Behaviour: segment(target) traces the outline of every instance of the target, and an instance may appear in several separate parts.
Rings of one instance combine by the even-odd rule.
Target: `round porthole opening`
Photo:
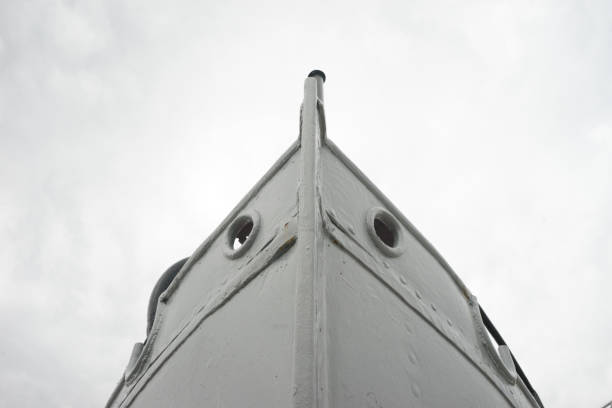
[[[400,255],[403,250],[402,243],[403,244],[401,223],[389,212],[382,208],[371,208],[367,214],[367,227],[371,238],[375,244],[385,255],[393,257]]]
[[[237,230],[231,240],[231,249],[236,250],[243,246],[249,237],[253,229],[253,222],[250,218],[246,218],[241,225],[237,226]]]
[[[374,220],[374,226],[375,232],[377,236],[383,243],[392,248],[396,246],[397,242],[397,231],[393,230],[389,225],[387,225],[381,217],[377,216]]]
[[[230,225],[227,231],[227,236],[225,253],[227,257],[233,259],[243,255],[253,242],[259,227],[259,215],[254,211],[252,211],[238,216]]]

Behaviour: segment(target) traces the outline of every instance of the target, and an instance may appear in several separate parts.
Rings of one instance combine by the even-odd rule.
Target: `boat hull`
[[[320,78],[307,78],[299,138],[191,257],[159,298],[152,327],[144,344],[137,344],[120,383],[109,401],[108,407],[192,407],[213,406],[236,407],[444,407],[541,407],[525,378],[517,373],[516,363],[507,346],[492,343],[477,300],[442,257],[422,235],[326,136]],[[234,249],[233,240],[240,234],[243,246]]]

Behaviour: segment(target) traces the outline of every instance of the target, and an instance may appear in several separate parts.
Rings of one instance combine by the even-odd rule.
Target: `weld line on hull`
[[[348,240],[344,237],[344,233],[340,236],[326,224],[325,230],[341,249],[348,254],[360,264],[392,293],[411,309],[438,333],[474,366],[489,381],[512,406],[517,406],[512,396],[508,395],[504,388],[492,374],[487,372],[467,350],[460,346],[424,314],[417,305],[412,304],[409,298],[403,295],[401,290],[397,289],[394,284],[390,282],[383,276],[365,260],[348,247],[347,243],[358,248],[362,246],[351,242],[354,240],[353,236]],[[535,408],[539,405],[532,403]],[[337,231],[342,231],[338,227]],[[477,299],[473,297],[474,302]]]
[[[246,206],[267,183],[271,179],[278,173],[300,148],[300,141],[296,140],[274,164],[249,192],[243,198],[226,217],[207,239],[197,248],[179,272],[168,288],[162,295],[162,299],[166,301],[170,298],[180,284],[185,275],[189,272],[191,268],[206,252],[219,235],[221,235],[233,220]]]
[[[275,236],[274,243],[267,246],[265,250],[261,252],[257,260],[237,273],[226,285],[220,296],[214,298],[199,309],[195,317],[179,330],[134,382],[134,385],[125,395],[119,406],[124,407],[129,405],[137,396],[148,382],[163,365],[173,354],[207,318],[212,315],[237,294],[263,271],[292,247],[297,240],[295,222],[293,218],[288,224],[288,228],[283,230]]]
[[[381,202],[402,224],[434,258],[451,277],[466,298],[469,299],[470,295],[470,291],[452,268],[435,248],[400,211],[369,179],[329,138],[325,138],[325,144],[333,155],[335,155],[355,176],[360,181],[375,195]]]

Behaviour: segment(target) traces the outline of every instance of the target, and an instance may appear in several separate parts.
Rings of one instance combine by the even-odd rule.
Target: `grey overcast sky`
[[[133,343],[145,339],[146,302],[157,277],[173,262],[192,253],[297,136],[304,77],[314,67],[327,72],[326,103],[329,135],[441,252],[486,308],[548,407],[599,407],[612,398],[612,3],[604,1],[433,2],[429,1],[304,2],[270,1],[5,1],[0,1],[0,387],[1,407],[102,407],[126,365]]]

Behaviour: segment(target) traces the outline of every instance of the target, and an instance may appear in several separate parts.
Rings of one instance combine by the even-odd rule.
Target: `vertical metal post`
[[[317,190],[319,151],[321,144],[321,131],[318,110],[318,100],[322,98],[322,87],[324,74],[313,71],[305,81],[304,90],[304,99],[301,111],[300,145],[301,159],[299,178],[298,250],[299,262],[296,286],[296,293],[294,343],[293,402],[294,408],[312,408],[316,406],[317,394],[315,335],[315,279],[317,264],[317,240],[320,217],[317,210]]]

